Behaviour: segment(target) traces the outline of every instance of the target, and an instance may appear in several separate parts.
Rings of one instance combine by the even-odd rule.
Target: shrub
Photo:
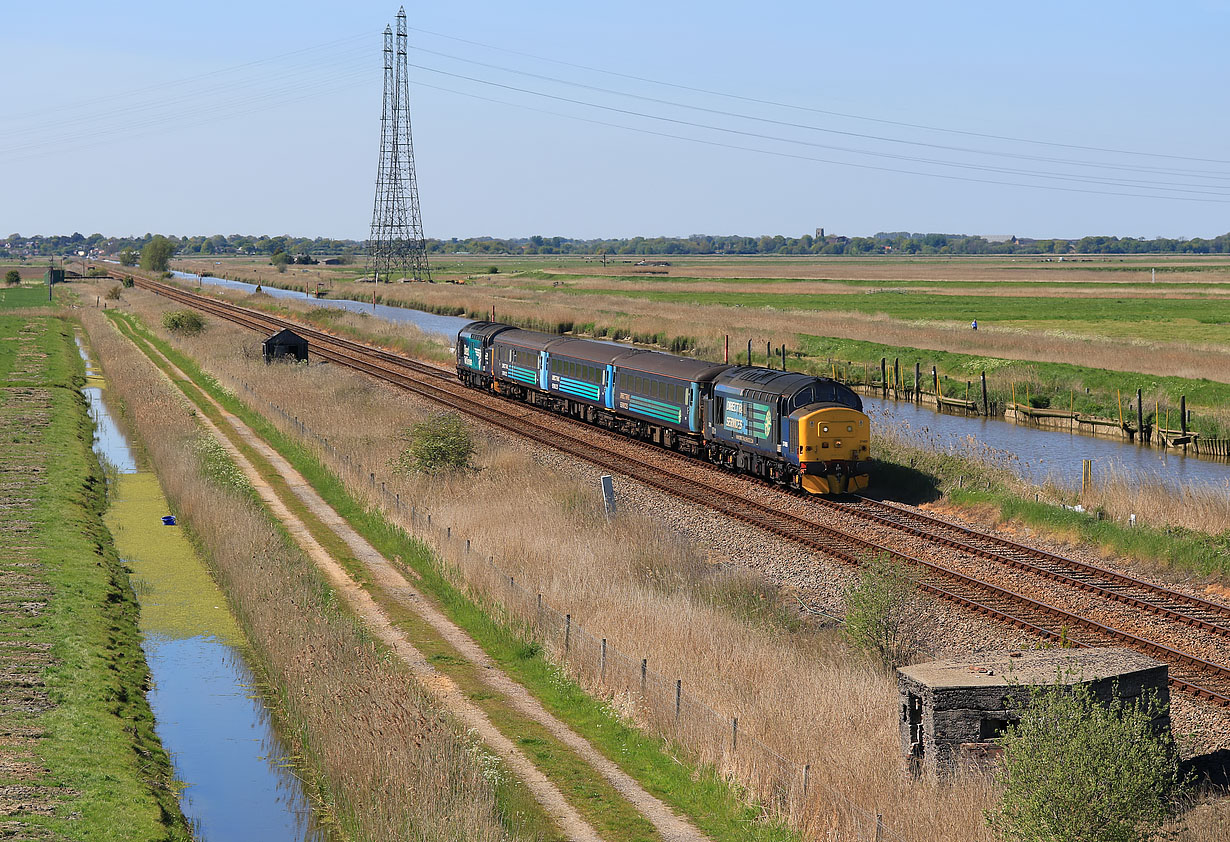
[[[117,284],[109,288],[106,292],[104,297],[110,300],[118,300],[121,298],[122,286]]]
[[[178,310],[164,314],[162,321],[164,327],[171,332],[187,335],[194,335],[201,332],[205,325],[204,319],[198,312],[191,310]]]
[[[886,556],[876,556],[865,561],[858,580],[846,590],[845,634],[852,644],[874,656],[885,668],[890,670],[908,663],[926,650],[933,626],[933,609],[921,596],[917,585],[903,565]]]
[[[1032,395],[1029,398],[1029,403],[1032,408],[1039,409],[1049,408],[1051,404],[1051,400],[1048,396]]]
[[[400,473],[444,474],[477,470],[471,463],[475,450],[469,429],[463,419],[455,413],[438,413],[408,428],[403,436],[408,446],[393,463],[393,469]]]
[[[132,276],[124,275],[121,280],[121,283],[124,288],[132,288],[134,285],[134,280]]]
[[[498,274],[500,270],[498,266],[492,265],[487,268],[486,273],[491,275]]]
[[[1165,712],[1153,696],[1134,702],[1099,702],[1085,684],[1072,687],[1057,682],[1054,687],[1035,688],[1018,724],[1000,738],[1005,750],[1004,762],[997,775],[1004,792],[1001,803],[987,818],[1002,838],[1022,842],[1058,842],[1062,840],[1085,840],[1089,842],[1141,842],[1158,838],[1176,795],[1182,791],[1173,742],[1168,733],[1158,733],[1152,723]]]
[[[15,269],[11,269],[6,272],[5,279],[6,284],[11,285],[15,285],[20,283],[20,273]]]

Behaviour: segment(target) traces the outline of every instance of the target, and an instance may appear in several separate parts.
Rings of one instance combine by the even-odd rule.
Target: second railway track
[[[270,332],[290,327],[313,343],[318,356],[363,372],[508,431],[769,532],[854,565],[871,555],[883,553],[919,569],[919,584],[926,592],[1054,641],[1066,630],[1081,630],[1076,645],[1126,645],[1168,662],[1175,688],[1230,708],[1230,669],[1183,648],[1172,646],[998,585],[940,563],[819,522],[738,489],[765,490],[693,460],[579,422],[465,387],[443,369],[294,322],[138,276],[135,285],[254,330]],[[1216,638],[1230,638],[1230,608],[1112,571],[973,530],[910,509],[863,499],[853,502],[820,500],[821,510],[840,511],[885,530],[1042,577],[1052,582]],[[798,500],[781,494],[782,501]]]

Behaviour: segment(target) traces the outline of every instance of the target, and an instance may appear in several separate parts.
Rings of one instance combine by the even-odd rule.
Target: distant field
[[[27,285],[8,287],[0,285],[0,310],[4,310],[42,306],[48,303],[46,286],[38,287]]]

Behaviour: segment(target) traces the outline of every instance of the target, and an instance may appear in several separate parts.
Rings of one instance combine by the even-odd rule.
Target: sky
[[[1214,236],[1230,230],[1230,66],[1224,50],[1230,3],[1197,0],[1176,6],[1130,2],[749,3],[633,0],[603,4],[453,2],[407,5],[413,137],[425,234],[430,237],[600,237],[832,233],[852,236],[897,231],[1033,236]],[[82,232],[111,235],[244,233],[365,238],[370,226],[378,157],[382,90],[382,32],[398,12],[393,2],[84,3],[6,3],[0,26],[0,236]]]

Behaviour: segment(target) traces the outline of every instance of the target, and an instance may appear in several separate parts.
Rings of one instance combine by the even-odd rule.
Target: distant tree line
[[[435,254],[534,255],[709,255],[713,254],[846,255],[900,254],[907,255],[991,255],[1036,254],[1052,255],[1203,254],[1230,253],[1230,233],[1211,238],[1141,238],[1106,236],[1089,236],[1077,239],[986,238],[981,236],[928,233],[882,232],[870,237],[765,235],[760,237],[701,235],[685,237],[640,237],[609,239],[577,239],[536,235],[525,238],[477,237],[427,240],[428,251]],[[215,235],[209,236],[165,236],[176,256],[243,255],[334,255],[352,259],[363,252],[363,241],[328,238],[300,238],[287,235]],[[24,237],[15,233],[0,242],[0,256],[56,256],[96,250],[109,255],[139,255],[156,236],[110,237],[78,234]]]

